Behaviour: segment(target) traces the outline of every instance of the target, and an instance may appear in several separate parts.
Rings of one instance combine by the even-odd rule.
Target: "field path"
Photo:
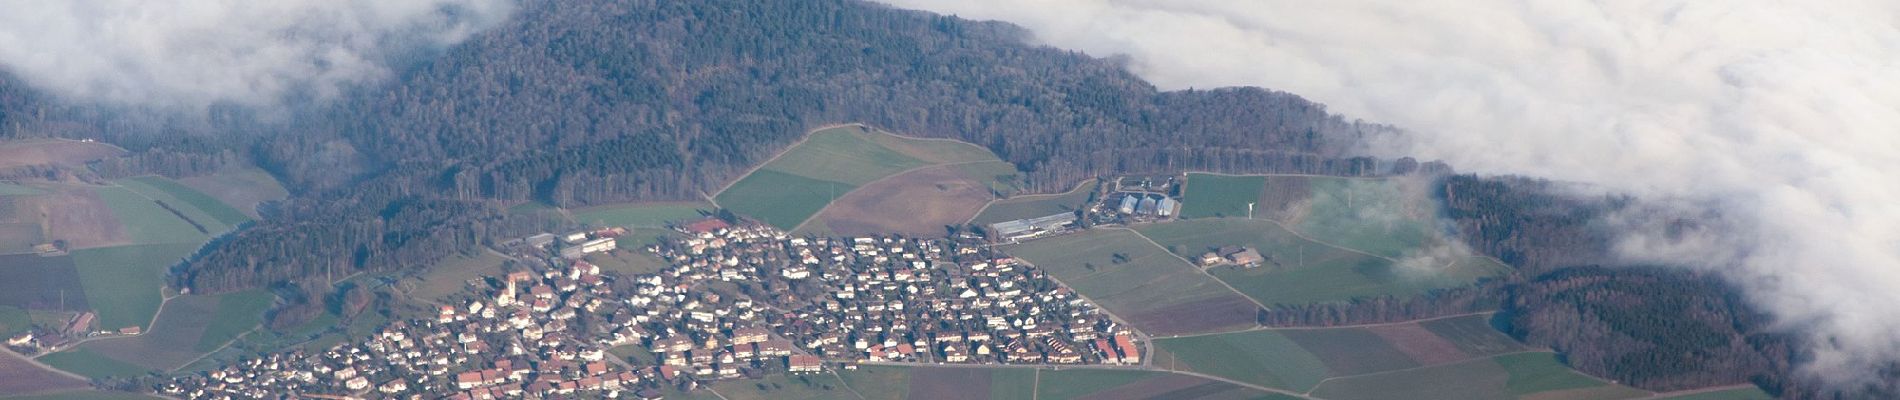
[[[859,400],[868,400],[868,398],[850,386],[846,380],[839,374],[835,371],[829,371],[840,383],[841,386],[849,391],[853,394],[858,397]]]
[[[85,382],[91,382],[90,378],[81,375],[56,368],[42,362],[38,361],[36,357],[30,357],[23,355],[1,345],[0,350],[10,354],[29,363],[35,367],[49,371]],[[44,353],[39,356],[43,356],[51,353]]]
[[[1246,299],[1262,309],[1272,309],[1263,303],[1251,297],[1246,295],[1219,278],[1207,272],[1205,268],[1198,267],[1196,263],[1170,251],[1167,247],[1156,242],[1134,229],[1125,227],[1107,227],[1106,229],[1117,229],[1127,231],[1142,239],[1148,243],[1158,248],[1164,253],[1183,262],[1188,267],[1218,283],[1234,294]]]
[[[1149,349],[1149,355],[1142,358],[1142,363],[1139,367],[1144,369],[1150,367],[1156,346],[1148,334],[1135,328],[1129,321],[1115,314],[1095,300],[1074,289],[1074,287],[1062,281],[1053,274],[1047,273],[1045,269],[1043,276],[1063,287],[1071,288],[1070,292],[1090,303],[1098,310],[1119,324],[1128,328],[1133,334],[1136,341],[1145,344]],[[1027,260],[1020,258],[1015,258],[1017,261],[1036,269],[1042,269]]]
[[[168,371],[169,372],[175,373],[225,349],[243,339],[243,338],[252,334],[262,327],[262,323],[254,326],[250,329],[228,341],[213,350],[206,352],[202,355],[196,358]]]

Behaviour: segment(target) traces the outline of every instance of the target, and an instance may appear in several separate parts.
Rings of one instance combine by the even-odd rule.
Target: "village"
[[[771,374],[823,373],[864,363],[1095,365],[1141,365],[1145,345],[1139,335],[1034,267],[991,250],[986,239],[969,234],[943,240],[894,237],[794,237],[766,225],[709,218],[676,225],[679,235],[643,249],[671,264],[657,274],[618,276],[579,259],[579,255],[614,250],[612,237],[625,230],[607,229],[563,235],[542,234],[498,246],[518,258],[540,260],[534,267],[484,279],[455,304],[441,306],[435,316],[390,323],[366,339],[321,351],[268,354],[162,384],[159,393],[191,398],[256,398],[282,395],[355,397],[453,393],[450,398],[477,399],[561,395],[658,398],[670,390],[689,390],[713,380],[758,378]],[[630,357],[618,357],[613,350],[636,349]]]

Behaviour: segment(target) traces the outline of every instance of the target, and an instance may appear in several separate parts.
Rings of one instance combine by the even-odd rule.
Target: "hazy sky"
[[[346,85],[383,79],[389,72],[383,63],[391,51],[410,46],[457,43],[479,28],[504,19],[513,8],[507,0],[434,0],[410,1],[348,0],[0,0],[0,62],[35,86],[73,100],[171,108],[201,108],[216,101],[267,107],[291,97],[327,98]]]
[[[1869,361],[1900,359],[1900,78],[1900,1],[1783,2],[1779,1],[1551,1],[1455,0],[1419,2],[1254,0],[885,0],[902,7],[1012,22],[1032,29],[1037,43],[1103,55],[1126,54],[1134,72],[1165,88],[1253,85],[1285,90],[1328,104],[1335,112],[1409,128],[1411,136],[1369,145],[1373,153],[1447,160],[1462,171],[1528,175],[1582,182],[1657,199],[1723,208],[1722,232],[1669,242],[1639,231],[1626,235],[1621,249],[1628,257],[1719,269],[1748,288],[1752,298],[1779,317],[1782,327],[1804,329],[1822,352],[1814,370],[1850,374]]]

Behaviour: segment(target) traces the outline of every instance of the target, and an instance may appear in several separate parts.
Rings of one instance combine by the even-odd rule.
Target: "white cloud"
[[[347,85],[378,80],[391,74],[384,63],[393,53],[412,46],[436,46],[459,42],[477,30],[503,19],[514,9],[509,0],[436,0],[414,1],[341,0],[76,0],[68,1],[0,0],[0,64],[40,88],[73,100],[148,107],[199,109],[217,102],[269,107],[286,101],[330,97]]]
[[[1722,206],[1724,218],[1718,235],[1673,242],[1639,231],[1628,234],[1622,247],[1628,256],[1719,269],[1748,288],[1755,302],[1776,313],[1784,327],[1806,331],[1820,352],[1814,371],[1849,371],[1872,362],[1900,359],[1900,172],[1900,78],[1900,1],[1783,2],[1763,0],[1709,1],[1537,1],[1477,0],[1402,2],[1359,0],[1326,1],[1126,0],[883,0],[904,7],[1017,23],[1033,30],[1036,42],[1100,55],[1130,55],[1133,71],[1165,88],[1255,85],[1298,93],[1348,115],[1399,125],[1414,133],[1371,145],[1372,152],[1444,160],[1467,172],[1528,175],[1581,182],[1658,199]]]

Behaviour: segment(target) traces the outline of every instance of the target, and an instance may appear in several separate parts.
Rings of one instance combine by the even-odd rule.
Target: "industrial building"
[[[1001,222],[990,225],[990,229],[994,236],[992,237],[1016,241],[1058,231],[1075,223],[1075,215],[1066,212],[1042,217]]]

